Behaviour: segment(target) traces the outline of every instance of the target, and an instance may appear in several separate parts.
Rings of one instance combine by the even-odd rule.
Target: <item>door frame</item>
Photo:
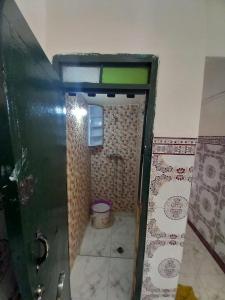
[[[153,128],[155,112],[156,91],[158,64],[159,59],[156,55],[134,54],[99,54],[91,53],[89,54],[54,55],[53,60],[53,66],[59,75],[62,83],[62,88],[65,93],[87,92],[102,93],[112,92],[121,93],[136,93],[141,94],[146,93],[145,110],[145,115],[143,129],[139,183],[139,196],[141,209],[139,230],[138,247],[136,259],[135,284],[135,289],[133,295],[133,300],[140,300],[141,296],[143,273],[145,249],[146,238],[147,220],[149,197],[149,191],[152,153],[153,135]],[[65,66],[101,66],[100,77],[101,79],[102,69],[103,66],[136,67],[148,67],[150,70],[148,78],[148,84],[114,84],[92,83],[63,83],[62,78],[62,67]]]

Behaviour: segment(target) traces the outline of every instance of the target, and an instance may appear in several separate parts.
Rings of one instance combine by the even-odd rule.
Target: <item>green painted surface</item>
[[[66,123],[65,116],[62,112],[65,106],[64,99],[59,79],[21,14],[13,0],[5,0],[0,15],[1,27],[0,60],[4,84],[4,102],[1,106],[1,125],[5,129],[9,128],[10,141],[4,138],[6,142],[4,150],[9,153],[1,156],[1,160],[5,161],[15,169],[13,182],[9,179],[5,181],[6,187],[3,192],[7,227],[14,266],[23,300],[37,299],[34,295],[34,291],[39,284],[43,284],[45,288],[43,299],[56,300],[58,280],[60,272],[64,271],[66,275],[62,299],[70,300],[69,273],[67,207],[66,172]],[[40,268],[39,272],[36,272],[36,263],[40,250],[40,244],[35,239],[36,231],[40,231],[46,236],[50,248],[48,257]]]
[[[149,70],[147,67],[139,68],[141,67],[134,68],[136,67],[103,67],[102,76],[102,83],[117,84],[147,84],[148,82],[148,78]]]

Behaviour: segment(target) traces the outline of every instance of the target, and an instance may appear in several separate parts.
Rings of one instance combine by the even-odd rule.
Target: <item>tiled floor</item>
[[[181,267],[179,282],[185,285],[189,285],[193,287],[195,294],[199,300],[225,300],[225,275],[198,238],[193,231],[188,225],[185,239],[183,259]]]
[[[112,227],[104,229],[95,229],[89,224],[86,230],[80,251],[80,255],[77,257],[71,273],[71,284],[72,300],[130,300],[131,296],[132,280],[134,264],[135,227],[135,219],[133,215],[127,214],[116,214]],[[121,246],[123,249],[123,253],[120,253],[116,250]]]

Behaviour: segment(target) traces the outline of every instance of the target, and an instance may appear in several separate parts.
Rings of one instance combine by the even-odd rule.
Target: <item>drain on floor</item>
[[[124,249],[122,247],[118,247],[117,250],[118,253],[120,254],[124,253]]]

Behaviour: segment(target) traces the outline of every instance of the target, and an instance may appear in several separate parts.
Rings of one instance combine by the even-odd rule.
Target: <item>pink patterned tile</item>
[[[150,255],[146,258],[144,268],[144,277],[142,289],[142,299],[152,299],[171,298],[175,297],[177,284],[178,279],[179,275],[182,257],[183,247],[183,242],[172,243],[167,240],[151,240],[148,244]]]
[[[150,197],[151,202],[149,204],[150,211],[156,207],[164,208],[167,206],[168,208],[168,203],[172,201],[173,198],[173,203],[170,205],[174,205],[178,204],[178,199],[183,200],[185,199],[188,203],[190,195],[190,193],[191,183],[187,181],[182,181],[174,180],[176,181],[165,182],[161,187],[156,195],[151,194]],[[182,202],[181,200],[180,203]]]
[[[146,246],[145,255],[145,264],[143,280],[142,296],[142,300],[159,299],[175,299],[177,285],[183,246],[186,223],[192,176],[196,139],[155,138],[154,142],[152,159],[150,189],[149,200],[149,210],[147,226]]]
[[[164,208],[156,208],[151,212],[149,213],[147,227],[147,231],[151,237],[158,238],[167,238],[173,240],[180,239],[184,238],[187,219],[188,204],[188,200],[183,197],[175,197],[168,198],[168,200],[165,204]]]
[[[104,144],[100,147],[91,148],[91,170],[92,192],[92,199],[102,198],[113,200],[113,211],[123,211],[130,212],[134,211],[138,195],[138,189],[139,163],[142,134],[143,118],[142,112],[144,108],[143,104],[121,105],[104,105]]]
[[[72,265],[78,252],[85,229],[89,219],[89,212],[91,200],[91,188],[90,190],[91,180],[90,174],[91,168],[91,161],[90,152],[87,143],[87,118],[85,117],[78,121],[73,115],[72,110],[76,107],[82,107],[87,110],[87,103],[81,95],[77,96],[67,96],[66,97],[67,121],[67,182],[68,204],[68,214],[69,236],[70,265]]]

